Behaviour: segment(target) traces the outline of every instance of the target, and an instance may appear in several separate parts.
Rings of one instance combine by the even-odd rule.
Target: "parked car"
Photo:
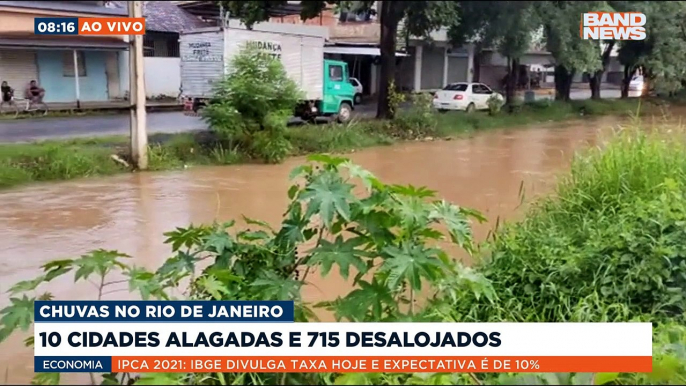
[[[442,89],[436,92],[434,96],[433,103],[434,108],[442,112],[450,110],[463,110],[469,112],[476,110],[488,109],[488,99],[494,95],[498,98],[504,101],[504,97],[500,94],[492,90],[487,86],[481,83],[471,83],[460,82],[449,84]]]
[[[350,83],[352,84],[355,90],[354,100],[354,104],[357,105],[361,104],[362,102],[363,87],[362,85],[357,78],[352,77],[350,78],[349,79]]]

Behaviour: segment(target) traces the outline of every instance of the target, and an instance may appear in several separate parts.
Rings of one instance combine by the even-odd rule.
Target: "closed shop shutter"
[[[38,80],[38,71],[36,61],[36,54],[32,51],[0,49],[0,81],[7,81],[11,87],[15,89],[15,96],[19,98],[24,98],[24,91],[31,80]]]
[[[468,57],[462,57],[450,56],[448,60],[448,83],[463,82],[467,82]]]
[[[422,90],[440,89],[444,88],[443,79],[444,55],[445,49],[441,47],[424,46],[422,56],[422,63],[421,86]]]

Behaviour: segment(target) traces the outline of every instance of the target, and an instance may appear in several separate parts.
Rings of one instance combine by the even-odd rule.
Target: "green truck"
[[[185,104],[185,112],[197,112],[211,98],[213,84],[222,78],[230,69],[231,60],[245,45],[250,45],[279,58],[283,64],[287,74],[297,83],[305,95],[305,99],[295,108],[294,115],[306,121],[312,121],[319,117],[333,118],[343,123],[351,119],[354,103],[355,90],[349,79],[347,63],[340,61],[324,59],[324,46],[328,32],[324,27],[274,23],[259,23],[249,30],[236,21],[231,20],[227,26],[198,29],[180,34],[181,78],[181,89]]]

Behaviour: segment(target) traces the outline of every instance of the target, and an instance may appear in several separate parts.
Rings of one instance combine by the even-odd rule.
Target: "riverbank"
[[[366,147],[392,144],[399,141],[434,138],[449,138],[480,130],[528,125],[607,115],[626,115],[638,112],[659,111],[654,107],[663,103],[659,100],[648,100],[639,108],[641,101],[634,99],[626,100],[574,101],[569,103],[553,102],[541,102],[524,105],[517,111],[510,114],[502,113],[491,116],[483,111],[468,115],[463,113],[432,114],[426,115],[426,111],[403,111],[395,121],[358,120],[345,125],[307,125],[288,128],[287,137],[292,146],[290,155],[300,155],[318,152],[347,152]],[[127,162],[128,138],[122,136],[51,141],[24,144],[12,144],[0,145],[0,188],[6,188],[39,181],[65,180],[84,177],[108,175],[132,171]],[[233,149],[223,144],[210,132],[171,134],[159,134],[150,136],[149,169],[154,171],[175,169],[198,165],[223,165],[252,162],[249,156],[239,149]]]
[[[663,306],[667,294],[669,304],[683,304],[662,277],[669,258],[678,259],[684,210],[673,187],[683,187],[685,158],[680,133],[670,126],[666,135],[679,148],[664,144],[663,138],[635,141],[636,135],[608,146],[593,151],[601,138],[591,121],[579,121],[581,125],[552,130],[539,127],[528,130],[493,130],[456,141],[417,142],[356,152],[350,159],[385,182],[436,189],[438,198],[485,213],[491,220],[517,221],[511,214],[520,201],[517,191],[528,187],[534,179],[551,185],[552,197],[561,197],[550,205],[539,204],[515,227],[500,228],[493,250],[502,253],[497,261],[485,259],[449,287],[427,310],[446,317],[440,321],[517,321],[579,322],[626,321],[636,314],[642,320],[658,321],[649,312],[674,311]],[[180,173],[147,173],[48,186],[3,193],[7,203],[0,216],[7,219],[2,234],[8,246],[1,282],[10,284],[35,278],[38,268],[53,259],[73,258],[95,249],[118,250],[133,256],[126,263],[154,270],[170,256],[170,245],[162,242],[185,232],[160,235],[177,227],[246,217],[264,220],[278,230],[291,224],[284,212],[290,201],[285,193],[290,188],[289,171],[304,164],[302,157],[290,158],[281,165],[255,165],[198,168]],[[683,327],[660,324],[655,328],[653,374],[556,374],[556,384],[592,384],[589,377],[619,384],[665,384],[683,382]],[[349,280],[342,279],[335,267],[326,278],[314,266],[298,299],[314,304],[355,294],[357,304],[372,310],[358,299],[371,299],[374,305],[381,304],[372,295],[360,297]],[[3,345],[0,362],[10,369],[8,382],[26,383],[33,376],[32,349],[22,347],[23,334],[17,333]],[[29,298],[48,291],[57,299],[93,300],[90,282],[56,279],[37,290],[29,289]],[[504,379],[502,374],[473,374],[472,382],[457,373],[449,378],[431,378],[422,382],[448,384],[488,384],[545,383],[542,375],[527,374]],[[390,200],[376,203],[376,209],[395,216],[422,213],[419,203],[398,215]],[[234,254],[271,262],[285,254],[260,247],[255,254]],[[106,300],[138,299],[126,291],[128,283],[118,283]],[[322,379],[304,379],[293,373],[286,382],[261,382],[265,384],[322,384]],[[554,183],[560,172],[568,170],[572,153],[582,154],[561,186]],[[337,194],[342,190],[338,184],[317,184],[322,187],[316,194]],[[399,384],[421,383],[422,379],[407,374]],[[371,312],[358,321],[390,320]],[[267,298],[248,289],[240,295],[255,298]],[[474,223],[474,241],[481,241],[478,231],[482,224]],[[360,383],[389,384],[374,377]],[[351,261],[333,256],[334,266]],[[303,251],[317,250],[312,244],[300,244]],[[76,384],[79,380],[61,378],[62,384]],[[675,263],[667,272],[682,273]],[[341,226],[361,223],[355,217]],[[226,248],[241,248],[248,245],[233,243]],[[429,169],[421,160],[432,159]],[[261,246],[271,243],[247,240]],[[546,302],[536,301],[541,297],[554,299]],[[470,281],[485,275],[487,280]],[[421,188],[403,190],[409,194]],[[366,230],[376,225],[364,223]],[[350,210],[356,216],[365,212]]]

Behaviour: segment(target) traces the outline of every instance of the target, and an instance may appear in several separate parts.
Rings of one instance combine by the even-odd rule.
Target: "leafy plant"
[[[399,108],[402,103],[406,101],[406,96],[401,92],[397,88],[394,80],[389,81],[388,94],[388,107],[391,114],[395,115]]]
[[[499,113],[501,109],[504,104],[504,102],[498,95],[494,94],[492,96],[488,98],[487,103],[488,110],[490,115],[495,115]]]
[[[245,47],[233,59],[230,73],[216,86],[212,100],[202,112],[203,117],[213,131],[218,133],[228,148],[233,149],[238,145],[251,154],[268,162],[280,162],[290,152],[290,144],[285,136],[286,125],[302,95],[295,82],[289,78],[281,62],[253,47]]]
[[[43,266],[43,274],[35,279],[18,283],[11,288],[12,304],[0,311],[0,342],[16,330],[28,331],[33,321],[33,302],[39,298],[52,298],[49,294],[39,295],[38,287],[58,277],[73,271],[75,282],[94,280],[98,300],[109,294],[112,286],[127,283],[130,291],[138,293],[142,298],[221,300],[294,300],[296,304],[296,321],[315,320],[311,306],[302,301],[300,293],[313,269],[327,276],[335,267],[344,279],[352,279],[353,289],[347,295],[314,305],[332,311],[338,320],[361,321],[441,320],[432,307],[422,308],[417,305],[416,294],[428,287],[433,290],[427,301],[433,306],[453,297],[459,287],[478,293],[487,299],[495,297],[490,285],[477,274],[463,267],[435,244],[439,241],[452,243],[470,252],[474,250],[470,221],[483,219],[477,212],[435,199],[435,192],[425,188],[384,184],[369,172],[343,158],[320,155],[308,158],[314,163],[302,165],[290,173],[294,182],[288,192],[290,203],[280,226],[276,229],[261,221],[245,218],[248,229],[232,231],[235,222],[179,228],[165,234],[174,255],[154,272],[125,264],[128,256],[112,251],[95,251],[78,259],[54,261]],[[195,374],[167,375],[150,374],[134,381],[138,384],[176,383],[203,384],[250,383],[255,384],[318,384],[330,378],[330,374],[252,374],[249,380],[244,374],[218,374],[197,378]],[[128,374],[107,374],[102,384],[125,381]],[[352,192],[358,184],[365,188],[364,194],[356,195]],[[125,280],[110,280],[110,275],[123,276]],[[195,267],[202,262],[206,268],[199,270]]]
[[[417,93],[411,95],[411,104],[409,108],[398,113],[395,118],[390,124],[392,128],[393,133],[398,137],[406,139],[412,139],[425,137],[435,135],[438,122],[437,116],[432,104],[433,97],[428,93]]]

